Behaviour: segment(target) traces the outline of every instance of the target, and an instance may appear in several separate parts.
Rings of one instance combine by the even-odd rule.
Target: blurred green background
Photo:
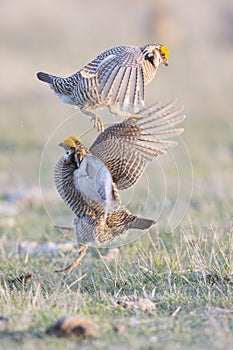
[[[1,57],[0,71],[1,83],[0,99],[1,103],[0,153],[0,214],[7,215],[14,213],[14,203],[20,197],[30,193],[31,199],[40,201],[39,184],[39,169],[42,152],[46,142],[57,126],[74,112],[69,106],[61,104],[48,87],[37,80],[35,75],[39,70],[65,76],[75,72],[104,50],[118,45],[131,44],[140,46],[152,42],[161,42],[168,46],[171,54],[168,68],[160,66],[155,79],[146,89],[146,104],[158,101],[166,102],[177,97],[180,104],[184,105],[187,118],[184,124],[185,132],[183,136],[192,160],[194,180],[194,191],[189,211],[192,220],[199,226],[205,222],[228,225],[232,216],[233,198],[233,137],[232,94],[233,82],[232,71],[233,43],[233,6],[229,0],[212,0],[189,2],[182,0],[178,2],[145,0],[91,1],[63,0],[57,1],[1,0],[0,23]],[[77,121],[76,135],[83,128],[90,128],[89,119],[82,115]],[[58,156],[54,153],[54,163]],[[179,146],[176,151],[179,158]]]
[[[1,349],[104,349],[232,349],[232,277],[233,255],[232,247],[233,185],[233,127],[232,104],[233,78],[232,74],[233,42],[233,3],[229,0],[164,1],[146,0],[90,1],[66,0],[0,0],[0,250],[1,254],[0,317]],[[97,134],[87,117],[80,114],[70,118],[76,111],[60,102],[46,85],[37,80],[36,73],[42,71],[65,76],[75,72],[106,49],[122,44],[144,45],[151,42],[162,42],[170,49],[169,67],[160,66],[154,80],[146,89],[146,105],[159,101],[165,103],[177,97],[187,116],[183,124],[185,132],[178,140],[179,144],[170,155],[162,157],[148,166],[146,174],[133,189],[122,194],[129,203],[130,210],[136,214],[159,218],[158,222],[143,239],[116,250],[111,261],[105,260],[105,250],[89,249],[82,266],[67,277],[53,271],[70,263],[76,254],[74,237],[69,251],[62,250],[61,232],[54,228],[46,213],[41,197],[38,171],[41,170],[42,191],[48,213],[59,219],[60,224],[70,224],[68,209],[55,193],[52,176],[53,166],[62,153],[57,144],[66,133],[81,135],[87,130],[82,139],[88,146]],[[64,315],[84,316],[96,322],[101,327],[98,337],[90,343],[78,344],[71,339],[56,339],[45,334],[46,328]],[[152,313],[124,309],[116,304],[119,296],[132,294],[151,299],[158,310]],[[11,279],[29,272],[33,275],[33,281],[13,290]],[[166,225],[174,207],[176,220],[185,217],[178,229],[167,235]],[[57,242],[56,250],[26,251],[22,247],[50,245]],[[107,115],[105,121],[112,123],[114,118]],[[191,202],[189,198],[193,185],[193,192]],[[187,156],[192,159],[192,168]]]

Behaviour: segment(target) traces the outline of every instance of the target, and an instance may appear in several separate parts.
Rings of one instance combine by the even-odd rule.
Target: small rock
[[[154,303],[148,299],[137,297],[139,296],[133,295],[129,295],[131,296],[122,296],[122,297],[118,299],[117,304],[120,305],[125,308],[129,308],[132,310],[152,311],[156,310],[156,307]]]
[[[92,321],[83,318],[73,317],[62,317],[64,318],[59,319],[56,323],[48,328],[46,332],[50,335],[54,335],[58,337],[69,337],[71,336],[80,337],[84,339],[89,338],[94,338],[96,337],[98,332],[98,328],[96,324]]]

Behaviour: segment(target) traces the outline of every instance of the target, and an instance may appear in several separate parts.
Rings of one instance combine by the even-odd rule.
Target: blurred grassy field
[[[145,0],[109,2],[105,1],[51,1],[32,2],[28,0],[2,0],[0,15],[1,62],[0,69],[1,84],[0,99],[1,106],[0,151],[0,242],[1,257],[0,316],[8,319],[6,325],[0,320],[0,348],[5,349],[43,349],[62,348],[75,349],[77,344],[75,339],[56,339],[45,334],[45,329],[59,317],[66,315],[81,315],[93,320],[101,327],[97,340],[83,342],[79,346],[84,349],[231,349],[233,340],[232,275],[233,262],[232,253],[233,164],[232,67],[233,40],[232,31],[233,7],[228,0],[197,1],[191,4],[183,0],[178,2]],[[107,263],[103,257],[107,250],[90,249],[81,268],[68,277],[53,274],[54,269],[67,263],[75,256],[75,250],[67,253],[59,251],[53,256],[45,252],[26,254],[19,247],[23,241],[50,242],[61,242],[60,234],[53,226],[45,210],[40,194],[39,175],[40,170],[42,191],[49,215],[62,221],[70,221],[68,212],[56,196],[51,179],[51,169],[61,153],[56,144],[59,133],[82,134],[91,127],[86,116],[71,117],[75,111],[55,98],[49,88],[37,80],[35,75],[38,70],[66,76],[76,71],[105,49],[122,44],[140,45],[159,41],[167,45],[171,52],[168,68],[160,67],[154,81],[146,89],[147,104],[159,101],[166,102],[176,97],[185,108],[186,119],[184,123],[185,132],[173,154],[179,172],[177,172],[170,156],[165,157],[149,167],[147,172],[148,186],[144,177],[130,195],[132,199],[129,205],[133,212],[142,211],[146,216],[159,217],[158,225],[136,243],[121,247],[113,260]],[[155,303],[157,311],[149,312],[127,310],[115,304],[119,296],[133,294],[148,298]],[[30,271],[35,278],[25,288],[11,289],[7,281]],[[180,224],[171,234],[167,232],[168,218],[178,197],[177,217]],[[88,146],[97,134],[91,130],[82,138]],[[115,331],[117,325],[124,325],[121,335]],[[179,210],[186,214],[181,223]],[[166,189],[164,183],[161,169],[165,172]],[[50,137],[49,143],[42,158],[43,150]],[[80,282],[75,282],[79,276],[85,276]],[[176,186],[180,179],[180,195]],[[193,166],[187,161],[189,155]],[[187,213],[184,204],[189,204]],[[189,203],[192,186],[193,194]],[[67,119],[65,126],[60,124]],[[112,122],[110,117],[104,121]]]

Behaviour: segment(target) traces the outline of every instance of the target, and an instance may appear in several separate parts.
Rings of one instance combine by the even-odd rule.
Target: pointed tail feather
[[[135,220],[130,223],[130,227],[128,228],[134,228],[143,230],[148,229],[157,222],[154,220],[148,219],[137,217],[136,216]]]
[[[43,72],[38,72],[37,74],[37,78],[42,81],[50,84],[52,83],[54,76],[51,75]]]

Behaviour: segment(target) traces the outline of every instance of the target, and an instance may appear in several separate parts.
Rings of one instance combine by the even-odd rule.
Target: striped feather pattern
[[[93,60],[76,73],[66,78],[57,77],[52,75],[40,72],[36,76],[41,80],[48,83],[58,97],[65,103],[77,106],[84,111],[91,108],[95,108],[101,105],[117,105],[121,107],[127,112],[137,111],[140,107],[144,106],[144,91],[145,87],[154,77],[161,60],[160,53],[161,44],[151,44],[143,47],[129,46],[118,46],[105,51],[99,55]]]
[[[104,208],[97,203],[90,200],[86,201],[76,189],[74,185],[74,173],[77,168],[75,161],[66,161],[63,156],[55,165],[54,174],[54,179],[56,187],[60,195],[66,204],[72,211],[76,215],[73,221],[73,225],[77,238],[79,244],[87,244],[93,242],[100,243],[106,243],[113,240],[131,228],[146,229],[155,223],[153,220],[141,218],[131,214],[123,205],[120,209],[110,212],[105,218]]]
[[[155,222],[154,220],[142,218],[136,216],[131,214],[124,206],[118,210],[110,213],[105,220],[102,215],[95,218],[91,215],[84,216],[81,218],[76,216],[73,221],[73,225],[77,238],[78,244],[83,244],[94,243],[101,244],[110,242],[122,235],[127,231],[133,228],[144,230],[150,228]]]
[[[80,193],[76,189],[74,183],[74,173],[76,169],[77,171],[77,166],[75,162],[67,162],[62,156],[56,164],[54,170],[54,181],[58,192],[66,204],[73,212],[76,216],[81,217],[87,215],[97,215],[96,212],[104,213],[104,208],[97,203],[90,200],[88,200],[88,204]]]
[[[77,174],[77,169],[90,151],[80,143],[79,139],[71,136],[61,144],[66,149],[66,155],[60,159],[55,166],[54,171],[54,179],[56,187],[60,195],[66,204],[72,211],[75,215],[73,226],[77,236],[78,243],[85,244],[93,242],[101,244],[111,241],[128,230],[132,228],[143,230],[147,229],[156,222],[153,220],[141,218],[131,214],[125,207],[120,205],[120,198],[115,183],[112,183],[114,195],[118,202],[120,207],[113,209],[109,212],[106,212],[104,206],[97,201],[86,197],[86,191],[84,196],[81,194],[83,189],[75,186],[75,174]],[[119,182],[121,180],[121,172],[126,172],[126,182],[129,175],[128,173],[134,174],[138,162],[145,162],[138,153],[138,158],[132,160],[127,169],[127,162],[123,163],[121,159],[112,159],[118,167]],[[123,152],[127,151],[124,144],[120,144],[123,148]],[[102,144],[105,153],[107,144]],[[109,169],[111,169],[111,165],[109,162]],[[73,142],[66,142],[71,139]],[[91,161],[91,157],[88,157],[89,161]],[[91,186],[91,180],[88,185]],[[93,189],[94,193],[96,189]]]
[[[137,118],[131,118],[121,123],[113,125],[108,128],[102,133],[97,138],[90,148],[91,153],[98,158],[109,167],[114,181],[118,189],[122,190],[131,186],[137,182],[145,169],[147,162],[151,161],[156,157],[167,152],[167,148],[176,145],[176,142],[163,139],[167,136],[172,137],[183,132],[183,128],[174,128],[174,126],[180,123],[184,120],[185,116],[180,114],[183,108],[174,108],[174,102],[164,106],[154,105],[146,109],[141,111]]]

